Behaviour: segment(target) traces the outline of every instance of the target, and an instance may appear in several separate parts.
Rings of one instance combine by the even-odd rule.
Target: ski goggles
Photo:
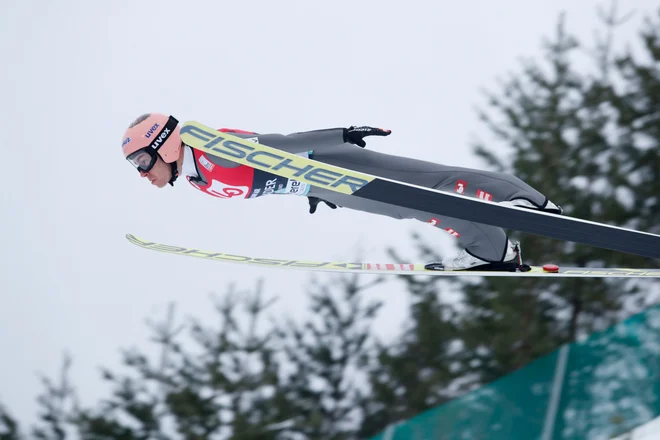
[[[141,149],[129,155],[126,159],[140,172],[148,173],[153,167],[157,161],[158,157],[157,149],[153,149],[153,148],[149,146]]]
[[[178,120],[171,116],[170,117],[165,125],[157,134],[154,134],[154,138],[149,145],[138,150],[125,157],[139,172],[149,172],[156,163],[159,156],[158,151],[166,142],[178,124]]]

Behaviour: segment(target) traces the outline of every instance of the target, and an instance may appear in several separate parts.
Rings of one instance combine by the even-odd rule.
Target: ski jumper
[[[304,155],[317,161],[381,177],[496,202],[518,199],[525,199],[539,207],[544,206],[548,198],[513,175],[445,165],[371,151],[343,141],[343,128],[338,128],[286,134],[262,134],[230,129],[219,129],[242,138],[261,143],[291,153]],[[508,240],[505,231],[501,228],[449,217],[433,212],[426,212],[334,192],[258,170],[192,149],[196,172],[186,172],[191,166],[188,152],[184,164],[184,173],[191,184],[198,189],[219,198],[252,198],[270,194],[290,194],[302,196],[317,197],[342,207],[398,219],[415,219],[429,224],[453,235],[468,252],[481,259],[492,262],[504,260]]]

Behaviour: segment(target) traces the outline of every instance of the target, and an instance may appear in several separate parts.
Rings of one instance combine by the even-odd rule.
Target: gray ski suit
[[[525,199],[540,208],[545,206],[547,199],[543,194],[513,175],[445,165],[399,156],[380,153],[343,142],[343,128],[338,128],[288,134],[261,134],[240,132],[232,134],[292,153],[302,154],[309,152],[311,158],[317,161],[381,177],[446,191],[454,191],[464,195],[500,202],[515,199]],[[471,254],[486,261],[503,261],[507,246],[507,235],[503,229],[492,226],[444,216],[437,213],[415,210],[334,192],[326,189],[312,186],[306,196],[319,198],[345,208],[386,216],[397,219],[414,219],[428,223],[455,236],[461,245]],[[211,157],[212,163],[227,168],[236,168],[238,164],[216,157]],[[232,128],[221,130],[232,132]]]

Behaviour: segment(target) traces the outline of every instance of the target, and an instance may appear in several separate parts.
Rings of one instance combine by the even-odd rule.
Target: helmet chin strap
[[[179,174],[178,171],[177,166],[177,162],[175,161],[170,164],[172,172],[172,176],[169,182],[168,183],[172,186],[174,186],[174,183],[177,179]]]

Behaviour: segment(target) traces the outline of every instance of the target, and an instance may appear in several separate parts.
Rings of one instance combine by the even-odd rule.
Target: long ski
[[[228,263],[274,268],[341,273],[421,276],[469,276],[492,277],[568,277],[591,278],[660,278],[660,269],[599,268],[569,267],[563,267],[552,264],[540,266],[529,266],[529,270],[522,272],[494,271],[453,271],[431,270],[425,269],[425,264],[417,263],[380,263],[317,261],[255,257],[203,250],[194,248],[162,244],[140,238],[132,234],[126,234],[127,240],[135,245],[149,250]]]
[[[548,237],[651,258],[660,258],[660,235],[653,234],[571,217],[522,208],[501,205],[496,203],[455,193],[446,192],[333,166],[224,133],[194,121],[189,121],[182,125],[181,134],[183,142],[198,150],[241,164],[337,192],[432,213]]]

